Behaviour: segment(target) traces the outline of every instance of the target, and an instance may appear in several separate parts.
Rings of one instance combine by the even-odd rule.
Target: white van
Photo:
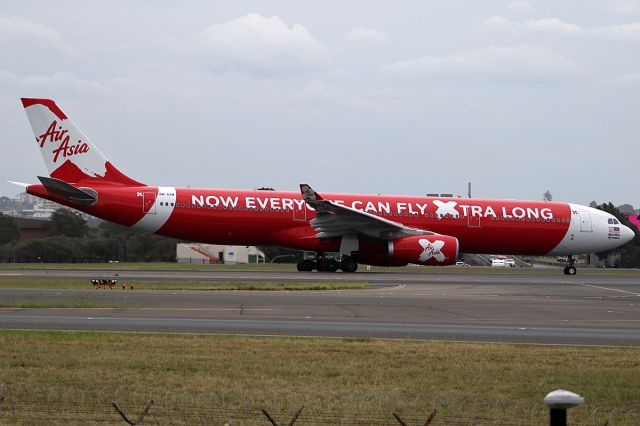
[[[505,267],[506,265],[506,261],[505,259],[501,259],[495,258],[497,259],[493,259],[491,263],[491,267]]]

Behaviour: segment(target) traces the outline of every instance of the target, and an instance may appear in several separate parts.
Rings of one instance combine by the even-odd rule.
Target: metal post
[[[582,405],[584,402],[584,398],[579,395],[569,391],[563,390],[556,390],[551,392],[544,398],[544,402],[550,409],[550,426],[567,426],[567,409]]]

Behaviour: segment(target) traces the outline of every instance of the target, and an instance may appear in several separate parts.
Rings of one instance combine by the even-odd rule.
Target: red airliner
[[[596,209],[569,203],[551,202],[328,193],[319,194],[306,184],[300,185],[301,192],[163,187],[146,185],[130,178],[118,170],[51,99],[22,98],[22,102],[35,135],[35,140],[49,170],[50,177],[39,177],[41,184],[22,184],[30,194],[53,201],[103,219],[161,235],[197,242],[240,245],[280,245],[318,253],[315,259],[302,260],[298,265],[299,271],[334,271],[355,272],[359,263],[371,265],[402,266],[409,263],[425,265],[455,265],[459,252],[570,256],[564,274],[573,275],[577,272],[571,255],[609,250],[630,241],[634,236],[633,231],[620,223],[614,216]],[[325,252],[339,252],[341,261],[324,257]]]

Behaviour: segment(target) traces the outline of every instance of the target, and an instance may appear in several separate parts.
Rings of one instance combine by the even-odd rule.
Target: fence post
[[[152,399],[147,405],[143,411],[143,412],[139,414],[136,420],[130,420],[126,415],[122,409],[118,406],[116,402],[112,402],[112,405],[117,412],[123,419],[127,423],[132,426],[141,424],[144,418],[148,413],[150,409],[154,402]]]
[[[551,392],[544,397],[544,402],[550,409],[550,426],[567,426],[567,409],[582,405],[584,402],[584,398],[577,394],[566,390],[559,389]]]
[[[424,426],[426,426],[430,425],[434,418],[438,410],[434,409],[426,420],[424,424]],[[408,426],[406,422],[400,417],[400,415],[394,412],[395,413],[392,413],[393,417],[403,426]]]
[[[295,413],[289,423],[286,424],[286,426],[293,426],[293,425],[296,421],[302,412],[304,408],[302,405]],[[271,416],[265,409],[261,409],[262,412],[265,416],[273,426],[280,426]]]

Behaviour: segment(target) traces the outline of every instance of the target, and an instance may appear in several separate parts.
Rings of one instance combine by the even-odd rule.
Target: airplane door
[[[298,200],[294,200],[293,217],[294,220],[301,221],[306,221],[306,203],[302,203],[302,208],[296,201]]]
[[[580,221],[580,231],[583,232],[593,232],[592,228],[592,224],[589,212],[585,210],[581,210],[579,211]]]
[[[469,214],[467,215],[468,221],[468,228],[481,228],[480,224],[481,216],[479,215],[475,215]]]
[[[156,199],[156,193],[144,192],[142,197],[143,201],[143,213],[157,214],[156,213],[156,207],[155,203]]]

